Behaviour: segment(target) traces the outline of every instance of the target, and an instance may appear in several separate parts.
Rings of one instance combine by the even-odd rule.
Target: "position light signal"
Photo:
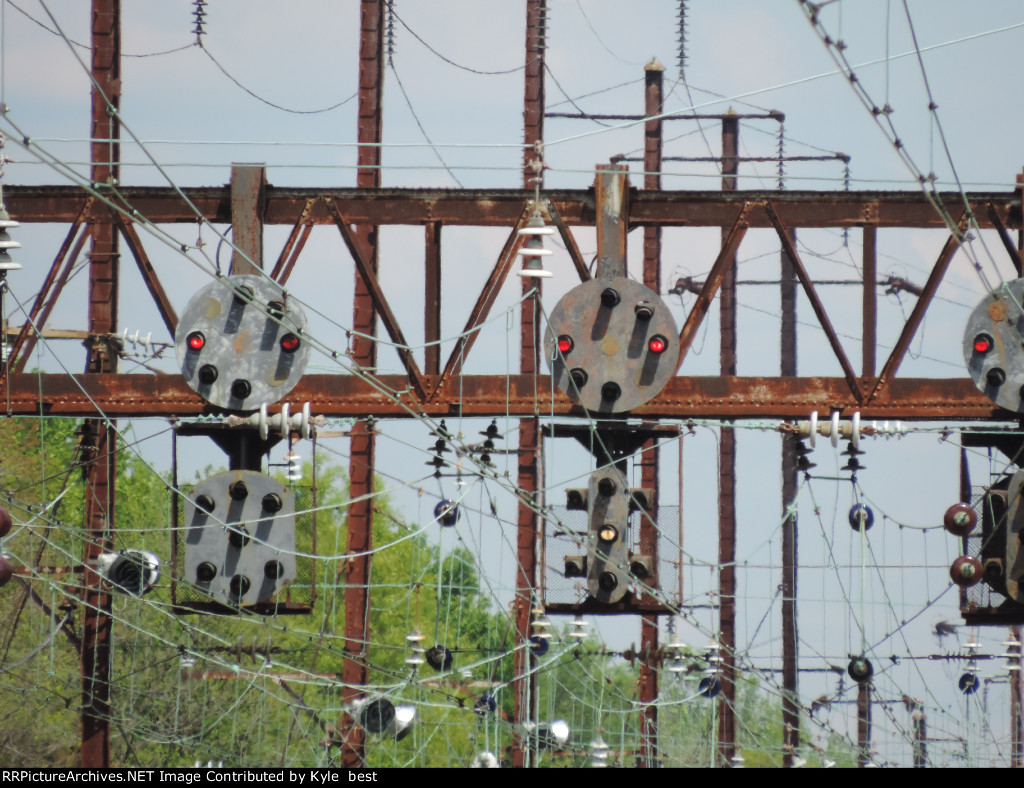
[[[190,350],[197,352],[201,351],[206,344],[206,340],[204,334],[198,331],[196,331],[189,334],[187,338],[187,343]]]
[[[663,353],[668,347],[668,342],[665,337],[659,335],[655,335],[648,341],[648,347],[651,352],[657,354]]]
[[[994,342],[992,337],[984,332],[974,337],[973,346],[974,351],[978,353],[987,353],[993,348]]]
[[[588,554],[585,559],[567,565],[566,575],[585,570],[589,594],[600,603],[613,604],[621,600],[626,593],[629,585],[628,571],[629,559],[627,543],[629,510],[627,479],[615,467],[594,472],[590,479],[587,492],[587,502],[590,538],[588,542]]]
[[[292,333],[288,333],[280,339],[280,346],[283,352],[288,353],[294,353],[299,349],[301,342],[298,336]]]

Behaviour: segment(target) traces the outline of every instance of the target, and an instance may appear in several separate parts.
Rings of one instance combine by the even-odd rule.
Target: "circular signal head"
[[[665,337],[656,334],[649,339],[648,343],[648,347],[651,352],[657,354],[663,353],[668,347],[668,342]]]
[[[599,529],[598,534],[599,539],[603,542],[614,542],[618,537],[618,530],[614,525],[606,523]]]
[[[288,333],[281,338],[280,343],[281,350],[286,353],[294,353],[301,347],[301,341],[297,335],[292,333]]]
[[[190,388],[215,407],[231,411],[253,411],[281,400],[297,385],[311,354],[311,344],[303,341],[310,326],[297,302],[286,300],[280,285],[254,275],[234,275],[219,279],[196,292],[181,315],[175,335],[175,350],[182,375]],[[242,388],[232,391],[237,380],[246,381],[251,390],[242,393]]]
[[[1019,415],[1024,413],[1024,346],[1020,341],[1019,326],[1024,325],[1024,310],[1021,306],[1024,295],[1024,278],[1018,278],[1005,283],[983,297],[970,314],[963,332],[962,349],[966,370],[979,391],[999,406]]]
[[[571,352],[574,346],[573,340],[570,336],[562,334],[557,338],[557,348],[559,353],[565,355]]]

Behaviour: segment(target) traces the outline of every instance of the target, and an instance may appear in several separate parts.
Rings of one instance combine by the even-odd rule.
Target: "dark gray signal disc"
[[[983,298],[970,315],[963,339],[963,353],[968,372],[977,387],[988,397],[1003,408],[1019,413],[1024,413],[1022,394],[1024,383],[1024,315],[1019,305],[1024,303],[1024,279],[1016,279]]]
[[[185,540],[184,581],[218,601],[241,606],[270,601],[297,577],[294,493],[281,482],[255,471],[238,470],[224,472],[199,482],[184,501],[186,535]],[[271,512],[267,507],[267,498],[277,497]]]
[[[307,321],[302,309],[274,283],[258,275],[236,275],[211,282],[192,297],[181,317],[175,336],[177,357],[187,384],[211,404],[227,410],[252,411],[281,400],[296,386],[308,362],[311,348],[306,341]]]
[[[557,387],[588,410],[601,413],[626,413],[654,398],[674,376],[679,347],[678,330],[667,305],[658,294],[641,284],[625,277],[591,280],[576,287],[563,296],[551,314],[545,337],[545,352]],[[559,340],[572,347],[558,352]]]

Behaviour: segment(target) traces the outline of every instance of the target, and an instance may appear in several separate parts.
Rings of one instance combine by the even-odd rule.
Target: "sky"
[[[787,162],[784,189],[919,189],[907,159],[944,189],[1010,192],[1024,163],[1018,143],[1024,108],[1007,87],[1024,40],[1024,7],[1011,1],[839,0],[819,4],[822,29],[842,47],[871,103],[885,108],[905,158],[856,94],[797,0],[687,0],[683,49],[679,43],[679,1],[549,0],[547,107],[550,112],[641,113],[644,65],[656,57],[665,67],[666,114],[783,111],[786,122],[744,120],[739,135],[742,156],[845,154],[850,161]],[[195,45],[191,2],[140,0],[123,8],[123,184],[198,186],[225,184],[233,162],[263,162],[275,186],[354,186],[359,9],[355,2],[208,0],[201,47]],[[875,508],[876,526],[863,545],[844,520],[855,498],[848,481],[815,480],[800,491],[802,655],[808,665],[839,664],[861,648],[861,627],[876,659],[946,648],[931,632],[936,619],[959,617],[945,571],[958,549],[936,524],[957,495],[958,446],[935,431],[867,441],[860,493]],[[396,2],[384,90],[383,185],[393,187],[515,188],[521,186],[523,1]],[[0,129],[7,136],[4,184],[67,184],[88,176],[88,58],[89,12],[78,2],[20,0],[3,4],[0,100],[7,108]],[[779,500],[776,432],[742,429],[739,459],[740,644],[755,664],[779,664]],[[963,377],[961,340],[967,316],[993,283],[1013,277],[998,241],[983,232],[968,254],[959,252],[900,373],[906,376]],[[715,429],[703,428],[663,451],[663,502],[683,506],[689,562],[684,593],[691,603],[707,602],[716,550]],[[545,187],[583,189],[593,184],[594,165],[643,152],[641,125],[549,118],[545,128]],[[314,231],[289,287],[309,309],[313,333],[329,346],[343,347],[353,280],[352,265],[336,233],[325,227]],[[456,335],[508,232],[503,228],[444,230],[443,337]],[[381,233],[381,280],[411,344],[421,341],[422,230],[390,226]],[[423,476],[430,435],[423,424],[385,423],[378,466],[408,517],[420,517],[450,485],[419,495],[398,487]],[[193,253],[191,262],[155,238],[143,240],[179,313],[227,255],[212,226],[163,228],[188,246],[203,238],[208,259]],[[772,375],[778,371],[778,299],[773,287],[740,286],[740,375]],[[885,697],[926,694],[953,728],[970,703],[949,690],[962,664],[905,662],[888,666],[878,690]],[[518,281],[503,290],[465,371],[495,374],[516,371]],[[943,231],[886,230],[879,232],[879,274],[923,282],[947,236]],[[861,250],[859,232],[801,231],[798,247],[814,277],[857,281]],[[664,232],[662,293],[681,275],[702,279],[716,256],[719,230],[673,228]],[[11,277],[11,298],[26,304],[37,290],[65,230],[24,225],[16,231],[24,270]],[[560,503],[562,487],[582,485],[594,463],[574,442],[547,440],[548,503]],[[718,156],[722,147],[716,122],[666,121],[665,156]],[[121,307],[122,327],[170,342],[132,266],[125,265]],[[821,287],[822,297],[851,358],[860,358],[860,287]],[[800,301],[799,374],[834,375],[840,373],[805,299]],[[778,243],[769,231],[751,231],[740,250],[740,281],[778,278]],[[713,163],[665,162],[663,188],[716,190],[721,179]],[[885,358],[913,304],[912,295],[879,295],[879,358]],[[508,606],[513,530],[502,525],[503,550],[480,551],[482,565],[498,579],[495,604]],[[717,373],[715,309],[680,374]],[[71,283],[48,325],[61,328],[84,327],[85,275]],[[542,302],[549,313],[575,277],[565,252],[556,248]],[[41,350],[33,365],[51,371],[82,368],[81,348],[67,344]],[[780,183],[777,163],[742,163],[739,189],[776,189]],[[881,721],[880,760],[907,761],[903,740]],[[639,637],[638,627],[620,621],[601,625],[608,642],[620,648]],[[162,436],[141,444],[145,458],[160,470],[168,468],[169,445]],[[812,673],[800,680],[804,701],[835,689],[833,679]],[[814,450],[819,474],[841,476],[839,454],[823,445]],[[1005,700],[975,752],[995,757],[983,742],[1005,736]],[[182,448],[184,476],[210,463],[209,450]],[[267,257],[275,259],[289,228],[266,228]],[[597,251],[592,229],[574,231],[586,259]],[[503,518],[514,519],[514,496],[494,487]],[[641,250],[635,232],[628,243],[630,272],[638,276]],[[986,649],[998,654],[1004,630],[978,633]],[[700,647],[709,633],[680,620],[681,633]],[[978,484],[991,472],[987,456],[970,460]],[[665,295],[680,323],[693,302]],[[165,426],[137,421],[128,428],[141,438]],[[397,354],[383,352],[384,371],[397,370]],[[713,630],[709,612],[695,611],[697,625]],[[335,370],[324,358],[312,359],[310,371]],[[151,364],[172,372],[173,353]],[[485,426],[470,420],[460,426],[469,436]],[[640,163],[631,163],[634,185],[641,185]],[[511,439],[515,421],[500,422]],[[486,534],[483,516],[471,524]]]

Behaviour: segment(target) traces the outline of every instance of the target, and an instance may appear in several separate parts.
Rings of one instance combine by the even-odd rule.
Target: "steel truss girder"
[[[652,190],[631,190],[627,216],[630,226],[730,227],[744,203],[758,203],[763,206],[750,212],[747,223],[750,228],[774,227],[762,204],[770,200],[782,224],[789,229],[820,227],[939,228],[946,223],[921,191],[867,192],[754,191],[714,192]],[[263,223],[269,225],[334,224],[334,217],[327,207],[329,199],[349,222],[358,225],[416,225],[431,222],[468,226],[511,226],[533,194],[530,190],[510,189],[445,190],[437,189],[352,189],[282,188],[265,186]],[[5,199],[11,214],[24,223],[71,223],[78,218],[90,194],[73,186],[14,186],[5,186]],[[130,206],[150,223],[194,223],[198,218],[174,190],[166,187],[118,187],[118,203]],[[969,209],[982,228],[997,228],[992,212],[1007,230],[1022,229],[1019,192],[967,192]],[[564,224],[594,226],[596,219],[594,190],[544,190]],[[182,189],[207,221],[231,224],[230,186]],[[960,216],[964,210],[964,198],[955,192],[937,195],[948,215]],[[96,200],[83,217],[88,222],[105,210],[103,204]]]
[[[894,378],[874,400],[861,405],[856,402],[844,377],[816,377],[794,378],[691,376],[674,378],[662,393],[630,415],[639,419],[805,419],[813,409],[825,414],[835,407],[847,415],[859,410],[863,420],[1015,421],[1015,414],[1000,408],[980,393],[969,378],[951,379]],[[306,374],[286,400],[290,402],[312,402],[314,414],[332,417],[408,418],[420,414],[442,417],[460,413],[468,417],[527,417],[539,412],[561,417],[585,416],[585,412],[558,391],[552,398],[549,376],[515,375],[464,375],[456,392],[441,392],[424,402],[406,391],[408,379],[402,375],[385,375],[374,378],[378,386],[352,374]],[[112,419],[147,416],[185,418],[218,412],[190,390],[179,374],[76,374],[10,374],[7,385],[0,383],[0,401],[10,416],[30,416],[44,414],[96,418],[98,411]],[[859,378],[861,390],[869,390],[875,378]],[[425,389],[432,390],[437,376],[424,376]],[[381,392],[380,387],[404,393],[393,398]]]

